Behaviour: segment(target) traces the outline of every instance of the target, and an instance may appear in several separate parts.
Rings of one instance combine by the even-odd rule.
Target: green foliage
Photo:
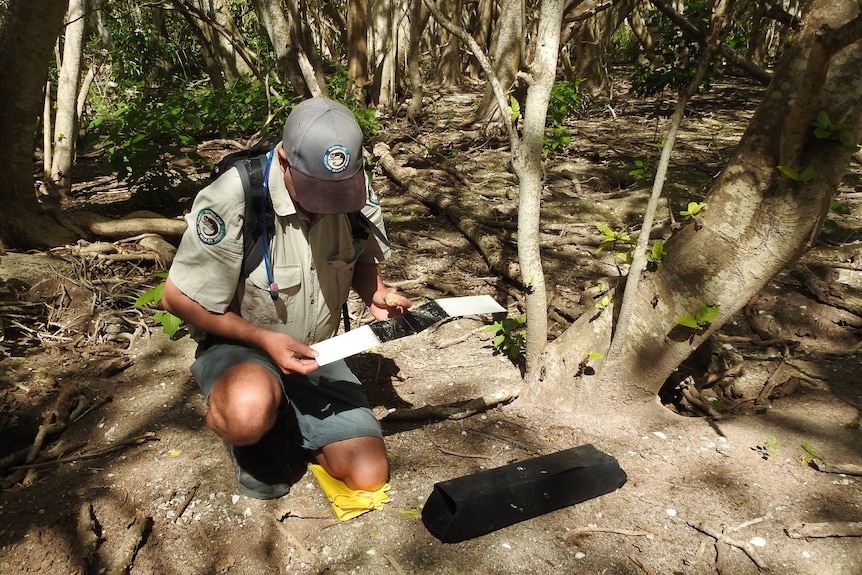
[[[658,31],[658,39],[652,48],[661,63],[654,69],[639,67],[632,76],[632,89],[635,94],[642,97],[657,93],[666,88],[679,90],[689,85],[694,78],[703,49],[698,42],[683,34],[678,26],[656,9],[651,9],[648,18],[648,26]],[[683,14],[687,20],[696,26],[705,37],[710,33],[711,2],[704,0],[693,0],[684,3]],[[725,39],[738,45],[745,43],[745,31],[740,28],[737,19],[731,19],[735,26],[729,30]],[[708,90],[712,79],[716,74],[713,70],[704,75],[702,86]]]
[[[679,212],[681,216],[688,220],[704,214],[706,210],[707,204],[702,202],[689,202],[686,209]]]
[[[810,166],[804,169],[800,172],[798,172],[792,167],[778,165],[776,167],[781,173],[797,182],[806,183],[814,179],[817,175],[816,170]]]
[[[604,310],[611,302],[610,298],[606,295],[603,295],[600,299],[600,300],[596,302],[595,307],[600,310]]]
[[[174,338],[180,335],[180,329],[182,325],[182,320],[174,315],[162,310],[159,310],[154,313],[154,321],[160,325],[169,337]],[[150,304],[158,305],[160,304],[165,285],[165,281],[161,281],[158,285],[142,294],[134,303],[134,308],[141,308]],[[167,276],[167,272],[163,272],[154,275],[164,280]]]
[[[600,244],[597,249],[597,252],[609,247],[615,247],[621,244],[628,245],[632,245],[635,243],[635,239],[625,230],[615,231],[606,225],[600,224],[596,226],[600,234]]]
[[[645,257],[649,263],[660,264],[665,254],[664,247],[664,241],[660,239],[656,239],[651,248],[646,252]]]
[[[337,63],[328,63],[325,72],[328,84],[329,97],[347,106],[354,114],[365,136],[368,137],[376,135],[379,129],[374,109],[366,107],[355,98],[353,88],[353,82],[346,67]]]
[[[521,116],[520,104],[514,96],[510,96],[510,120],[513,125],[517,123]]]
[[[822,457],[821,452],[812,445],[807,442],[801,441],[801,447],[809,454],[803,458],[803,463],[808,464],[815,459],[821,459]]]
[[[634,177],[640,185],[648,184],[655,179],[656,172],[656,168],[650,160],[635,160],[635,168],[629,171],[628,174]]]
[[[858,417],[854,417],[851,421],[851,422],[847,424],[847,427],[851,429],[856,429],[856,430],[860,429],[860,420]]]
[[[576,114],[582,105],[582,95],[579,91],[578,86],[583,81],[579,79],[574,81],[563,81],[555,83],[552,88],[546,118],[546,129],[543,144],[543,157],[547,158],[555,152],[568,146],[572,140],[569,130],[563,126],[566,119]],[[511,104],[512,108],[513,122],[520,114],[520,108],[514,97]]]
[[[821,110],[817,114],[816,119],[812,124],[814,128],[814,135],[818,139],[831,141],[840,151],[848,153],[855,153],[861,148],[857,145],[851,143],[846,140],[846,132],[853,127],[848,124],[833,124],[830,119],[827,112]]]
[[[842,203],[837,201],[833,201],[830,207],[830,211],[842,215],[848,215],[852,212],[848,205]]]
[[[108,29],[113,48],[107,54],[112,77],[120,91],[137,89],[142,86],[159,86],[177,85],[203,77],[204,73],[201,49],[185,19],[180,17],[172,18],[169,12],[163,28],[159,29],[149,7],[141,7],[139,16],[131,19],[128,14],[116,14],[123,9],[120,5],[107,3],[108,17],[103,20]],[[100,46],[91,46],[92,51],[98,50]]]
[[[547,158],[559,149],[563,149],[569,145],[571,141],[571,138],[569,130],[563,127],[554,126],[545,131],[545,136],[543,140],[543,157]]]
[[[497,351],[506,355],[513,361],[517,361],[521,360],[526,348],[526,316],[522,315],[515,318],[505,318],[492,324],[482,331],[496,334],[491,342]]]
[[[762,457],[766,460],[776,455],[778,448],[778,442],[775,437],[771,437],[762,440],[754,449],[760,453],[761,453]]]
[[[717,305],[701,305],[693,316],[682,316],[676,319],[676,323],[694,330],[700,330],[704,329],[717,319],[720,307]]]
[[[615,64],[630,64],[636,61],[640,49],[640,45],[638,40],[631,28],[628,24],[624,22],[614,32],[611,39],[611,62]]]
[[[573,81],[566,80],[555,83],[551,90],[546,120],[548,125],[560,125],[568,118],[575,115],[581,108],[583,97],[579,90],[579,85],[584,81],[581,79],[577,79]]]
[[[88,127],[106,139],[107,165],[134,189],[137,202],[148,207],[176,200],[184,188],[193,186],[186,171],[175,166],[178,159],[189,159],[198,165],[203,161],[194,148],[199,140],[215,137],[232,137],[259,133],[269,115],[268,104],[284,109],[287,102],[265,96],[265,87],[251,78],[244,77],[227,85],[224,91],[218,91],[206,82],[158,94],[143,90],[135,91],[129,90],[123,98],[111,103],[106,103]]]

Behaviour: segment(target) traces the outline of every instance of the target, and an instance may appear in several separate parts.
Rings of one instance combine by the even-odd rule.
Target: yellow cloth
[[[330,476],[321,465],[315,464],[309,465],[321,488],[328,498],[333,509],[340,520],[345,521],[372,510],[382,510],[383,504],[391,501],[385,492],[389,490],[391,486],[388,482],[376,491],[352,490],[341,481]]]

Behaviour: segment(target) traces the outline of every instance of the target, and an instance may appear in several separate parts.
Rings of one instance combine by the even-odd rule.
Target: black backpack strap
[[[263,200],[262,195],[263,177],[267,160],[266,154],[244,159],[235,163],[243,188],[245,203],[243,230],[244,254],[241,278],[246,278],[260,263],[263,259],[265,247],[262,238],[262,226],[267,226],[267,231],[271,232],[274,228],[274,213],[270,199],[266,198],[266,205],[262,205]]]
[[[347,213],[350,224],[353,237],[357,239],[367,239],[369,230],[374,234],[376,238],[389,248],[392,248],[391,243],[381,229],[374,224],[365,214],[360,211]],[[346,301],[342,307],[342,319],[345,333],[351,329],[349,312]]]
[[[363,239],[367,239],[369,230],[374,234],[376,238],[389,248],[393,247],[386,236],[365,214],[360,211],[347,213],[351,228],[354,238]]]

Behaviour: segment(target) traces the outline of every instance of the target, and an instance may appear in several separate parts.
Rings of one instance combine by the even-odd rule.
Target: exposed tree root
[[[716,569],[721,573],[725,572],[723,568],[724,562],[724,552],[723,545],[735,547],[743,551],[755,564],[760,570],[767,570],[768,568],[766,564],[759,555],[753,545],[747,542],[740,541],[732,538],[727,535],[722,531],[707,526],[700,522],[689,521],[688,524],[695,529],[715,539],[717,552]]]
[[[812,538],[843,537],[862,537],[862,522],[825,522],[821,523],[799,523],[786,528],[786,532],[788,536],[795,539]]]
[[[418,408],[395,409],[385,416],[384,420],[403,420],[443,419],[460,420],[475,414],[512,401],[518,396],[518,391],[510,389],[503,389],[491,394],[450,405],[430,405]]]

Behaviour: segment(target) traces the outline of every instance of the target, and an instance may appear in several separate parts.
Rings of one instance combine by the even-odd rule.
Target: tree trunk
[[[52,162],[50,172],[50,180],[46,182],[49,195],[57,195],[59,200],[65,200],[71,192],[71,175],[75,159],[79,119],[77,108],[79,91],[81,84],[81,73],[84,51],[86,22],[87,0],[71,0],[67,11],[65,31],[63,38],[62,62],[59,66],[55,119],[54,124]]]
[[[541,195],[543,181],[542,152],[546,119],[550,96],[555,81],[562,17],[565,0],[543,0],[537,32],[536,54],[531,66],[530,80],[526,98],[523,132],[518,148],[513,145],[513,167],[519,182],[518,237],[518,253],[522,279],[526,289],[527,340],[525,357],[527,373],[532,374],[540,354],[544,350],[547,340],[548,328],[546,287],[539,245],[539,230]]]
[[[279,75],[282,81],[290,85],[297,94],[308,97],[311,93],[298,67],[297,58],[291,39],[293,34],[292,25],[282,9],[281,4],[278,0],[252,0],[259,21],[265,30],[275,53]]]
[[[0,173],[5,174],[0,183],[0,196],[3,200],[0,215],[4,223],[0,230],[0,249],[11,248],[27,249],[52,244],[56,245],[73,241],[75,236],[42,214],[36,196],[33,178],[34,137],[43,102],[42,95],[55,41],[61,29],[67,5],[66,0],[47,0],[37,3],[26,0],[9,0],[0,32],[0,132],[5,135],[0,146]]]
[[[420,65],[420,48],[423,33],[430,17],[430,13],[421,0],[412,0],[410,23],[409,42],[407,61],[407,73],[410,85],[411,97],[407,112],[407,118],[413,120],[419,118],[423,109],[423,84]]]
[[[443,32],[442,47],[437,64],[436,75],[438,81],[442,87],[452,87],[460,84],[462,78],[461,67],[460,46],[457,38],[451,33]],[[457,23],[461,20],[462,5],[461,0],[442,0],[439,4],[439,8],[449,21]]]
[[[610,44],[614,32],[634,9],[634,0],[623,0],[614,3],[613,7],[601,11],[580,23],[574,31],[572,41],[566,43],[573,48],[575,59],[573,66],[575,78],[584,79],[579,89],[592,95],[598,95],[606,89],[609,80],[608,69],[608,61],[611,51]]]
[[[306,21],[300,17],[300,11],[296,0],[288,0],[287,4],[292,24],[293,35],[291,39],[294,43],[296,56],[301,73],[310,94],[315,97],[328,96],[328,91],[322,68],[318,63],[317,53],[307,31],[307,27],[302,24]]]
[[[665,244],[666,255],[656,272],[644,276],[633,307],[635,311],[621,354],[597,363],[599,376],[587,376],[581,371],[590,351],[605,353],[608,347],[587,348],[591,343],[600,346],[609,341],[613,309],[587,314],[548,347],[541,361],[542,368],[530,399],[538,404],[552,400],[575,409],[591,410],[599,405],[615,404],[615,410],[640,409],[655,401],[657,391],[684,359],[759,292],[770,279],[801,256],[817,237],[851,153],[836,146],[838,140],[855,144],[862,133],[862,44],[858,8],[829,0],[813,0],[795,42],[786,48],[770,85],[735,152],[707,196],[707,213],[682,229]],[[703,305],[719,306],[718,319],[696,331],[677,324],[677,318],[694,315]],[[833,130],[832,139],[815,137],[811,126],[819,113],[826,113],[833,125],[846,124],[850,128]],[[813,177],[806,181],[798,175],[804,172]]]
[[[186,0],[188,4],[196,8],[196,13],[201,17],[193,19],[191,23],[199,30],[202,36],[206,41],[201,47],[209,51],[215,61],[219,63],[224,79],[230,81],[245,75],[253,75],[253,70],[245,53],[245,43],[224,0]]]
[[[402,12],[399,4],[390,0],[372,0],[370,4],[370,23],[369,30],[371,41],[370,58],[372,62],[373,74],[372,84],[369,95],[369,100],[379,108],[390,108],[395,104],[398,72],[397,57],[399,46],[399,31]]]
[[[492,24],[494,20],[496,9],[494,0],[479,0],[477,4],[473,20],[471,26],[471,33],[478,45],[489,52],[490,45]],[[474,56],[469,61],[467,69],[467,76],[474,80],[478,80],[482,77],[481,72],[481,67]]]
[[[348,0],[347,32],[347,63],[349,75],[354,85],[354,98],[364,103],[365,99],[362,93],[370,81],[368,62],[368,7],[367,0]]]
[[[505,91],[511,91],[515,84],[517,74],[524,64],[525,15],[523,2],[519,1],[503,2],[500,7],[499,17],[494,28],[493,52],[492,59],[494,71]],[[490,86],[486,85],[482,100],[477,111],[477,118],[487,121],[499,115],[499,108]],[[523,102],[523,92],[515,97],[519,102]]]

